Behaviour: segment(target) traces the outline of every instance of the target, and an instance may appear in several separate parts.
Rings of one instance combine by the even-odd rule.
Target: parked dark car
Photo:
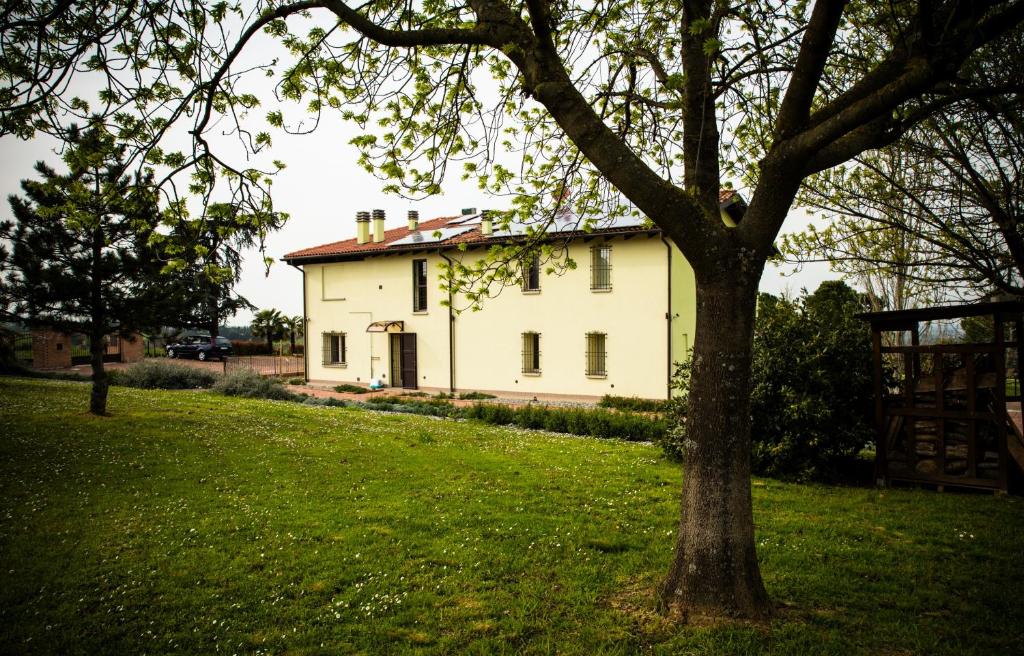
[[[167,346],[166,350],[168,358],[193,357],[203,361],[215,358],[223,360],[232,355],[232,346],[229,339],[222,337],[217,337],[215,341],[208,335],[195,335],[185,337],[179,342]]]

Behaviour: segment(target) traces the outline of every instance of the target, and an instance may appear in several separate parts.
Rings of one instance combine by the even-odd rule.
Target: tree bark
[[[90,302],[91,308],[90,353],[92,373],[92,387],[90,399],[90,413],[101,416],[106,414],[106,405],[109,382],[104,366],[105,345],[103,328],[105,321],[103,291],[102,250],[105,243],[102,216],[97,214],[97,224],[92,233],[91,258]],[[99,174],[97,170],[96,175],[96,196],[99,197]]]
[[[662,604],[680,608],[687,616],[730,616],[765,620],[770,614],[770,603],[761,577],[755,551],[750,478],[750,384],[754,316],[760,267],[757,272],[734,273],[742,269],[738,265],[728,274],[709,283],[698,280],[696,326],[684,461],[681,518],[673,562],[660,590]]]
[[[104,334],[94,331],[90,336],[90,353],[92,373],[92,387],[90,401],[90,413],[101,416],[106,415],[106,410],[109,381],[104,365],[105,346],[104,341]]]
[[[221,319],[219,309],[220,294],[219,290],[215,284],[211,284],[209,295],[210,303],[210,317],[209,332],[214,344],[219,334],[219,323]]]

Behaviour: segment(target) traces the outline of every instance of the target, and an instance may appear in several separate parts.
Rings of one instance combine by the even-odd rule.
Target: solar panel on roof
[[[472,230],[475,226],[459,226],[432,230],[427,230],[417,231],[390,244],[393,246],[402,245],[409,245],[440,242],[451,238],[458,235]]]
[[[591,223],[591,228],[595,231],[646,226],[646,221],[645,217],[625,216],[613,220],[599,219]],[[546,233],[552,233],[582,231],[584,227],[584,221],[573,218],[569,220],[556,220],[546,227]],[[513,223],[507,229],[494,230],[493,237],[505,237],[523,235],[527,233],[527,226],[520,223]]]

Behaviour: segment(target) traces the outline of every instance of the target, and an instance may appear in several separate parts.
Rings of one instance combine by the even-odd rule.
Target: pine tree
[[[158,298],[161,264],[150,242],[160,218],[156,195],[149,178],[125,176],[124,151],[103,128],[75,129],[63,157],[68,172],[60,173],[41,161],[35,167],[40,179],[22,181],[23,196],[12,195],[9,200],[15,221],[0,223],[0,236],[13,244],[0,280],[6,305],[3,313],[34,326],[46,326],[69,333],[83,333],[89,337],[92,378],[90,413],[105,415],[109,379],[104,368],[104,338],[113,332],[123,335],[159,324],[157,313],[169,310]]]

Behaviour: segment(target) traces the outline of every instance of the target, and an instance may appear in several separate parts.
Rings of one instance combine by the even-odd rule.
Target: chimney
[[[493,222],[491,212],[486,210],[481,213],[481,235],[489,237],[493,234]]]
[[[418,230],[418,211],[414,210],[409,210],[408,215],[408,227],[409,231],[414,231]]]
[[[384,241],[384,229],[385,211],[381,209],[373,209],[373,240],[376,244]]]
[[[357,244],[366,244],[369,240],[369,229],[370,213],[366,211],[360,211],[356,213],[357,231]]]

